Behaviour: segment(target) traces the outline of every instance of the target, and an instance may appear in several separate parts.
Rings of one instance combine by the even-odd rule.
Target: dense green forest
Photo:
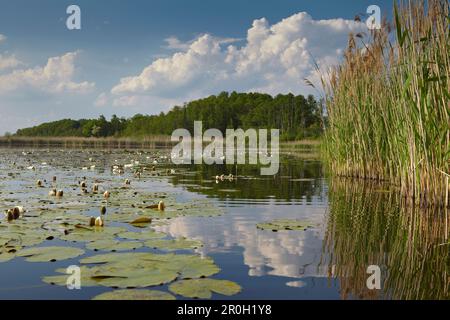
[[[194,121],[199,120],[203,121],[203,129],[216,128],[224,132],[227,128],[265,128],[269,129],[274,128],[280,129],[282,140],[292,140],[319,136],[322,131],[322,113],[319,102],[311,95],[307,97],[291,94],[272,96],[267,94],[255,93],[224,93],[189,102],[183,106],[176,106],[166,113],[162,113],[158,115],[146,115],[138,114],[128,119],[118,117],[114,115],[109,121],[102,115],[97,119],[87,119],[75,120],[67,119],[46,123],[34,127],[17,130],[16,136],[67,137],[141,137],[159,134],[170,135],[176,128],[185,128],[193,132]]]

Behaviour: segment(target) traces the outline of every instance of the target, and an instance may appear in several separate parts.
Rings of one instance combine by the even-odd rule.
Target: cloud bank
[[[169,48],[177,51],[169,57],[157,59],[143,69],[140,74],[122,78],[119,83],[112,88],[111,93],[119,101],[128,100],[122,105],[128,105],[137,99],[132,97],[145,95],[157,98],[174,98],[183,99],[200,97],[226,90],[266,92],[272,94],[292,92],[297,93],[311,93],[312,89],[305,84],[305,77],[314,82],[318,77],[315,66],[316,62],[323,69],[338,63],[348,40],[349,33],[358,33],[368,30],[364,23],[343,19],[315,20],[308,14],[303,12],[291,16],[271,26],[265,18],[254,20],[241,47],[208,34],[202,35],[190,42],[184,43],[173,37],[166,39]]]
[[[0,71],[4,70],[9,69],[15,68],[19,66],[23,63],[16,58],[15,55],[12,55],[8,56],[0,54]]]
[[[62,93],[66,92],[79,93],[86,93],[90,91],[95,87],[94,83],[85,81],[83,82],[75,82],[73,78],[75,74],[75,60],[80,52],[70,52],[61,56],[49,58],[46,65],[43,67],[38,66],[30,69],[17,69],[5,74],[0,74],[0,93],[6,93],[15,91],[21,89],[32,89],[48,93]],[[0,69],[13,68],[21,64],[14,56],[4,57],[0,55]]]

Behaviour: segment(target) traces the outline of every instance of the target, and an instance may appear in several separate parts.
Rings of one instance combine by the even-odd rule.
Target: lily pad
[[[212,297],[212,293],[216,293],[224,295],[229,296],[235,295],[241,291],[241,287],[237,283],[230,281],[226,280],[206,279],[193,279],[189,280],[185,280],[179,281],[174,283],[169,286],[169,290],[174,293],[188,298],[192,298],[209,299]]]
[[[103,240],[99,240],[91,242],[86,245],[86,248],[93,250],[114,251],[122,251],[133,250],[142,247],[142,243],[135,241],[120,241],[112,239],[105,239]]]
[[[175,300],[175,297],[169,293],[161,291],[155,290],[146,290],[128,289],[123,290],[115,290],[110,292],[106,292],[101,294],[94,297],[93,300]]]
[[[140,269],[132,267],[128,269],[123,268],[120,272],[116,271],[112,276],[108,276],[109,272],[96,272],[94,278],[100,278],[101,280],[99,283],[104,286],[116,288],[142,288],[151,286],[162,285],[174,281],[178,275],[175,271],[158,268],[152,269],[146,268]],[[109,267],[108,265],[105,269]]]
[[[116,234],[123,232],[126,228],[116,227],[78,227],[76,230],[60,237],[63,240],[75,242],[90,242],[108,239],[113,239]]]
[[[269,222],[261,223],[257,224],[257,228],[264,230],[271,230],[275,232],[282,230],[300,230],[304,231],[308,229],[313,227],[313,225],[303,221],[299,220],[277,219],[279,220],[274,220]]]
[[[160,249],[163,250],[169,250],[169,251],[173,250],[194,249],[198,248],[202,246],[202,242],[194,240],[189,240],[185,238],[179,238],[177,239],[168,240],[160,239],[154,239],[146,241],[145,244],[147,247]]]
[[[163,233],[158,232],[151,230],[144,230],[146,231],[138,232],[133,232],[129,231],[120,233],[117,236],[120,238],[132,240],[147,240],[164,238],[166,235]]]
[[[8,245],[4,245],[6,246],[0,247],[0,262],[4,262],[9,261],[15,258],[16,257],[16,253],[22,248],[20,247],[12,246]]]
[[[71,247],[66,247],[51,246],[47,247],[37,247],[20,250],[17,254],[17,256],[22,257],[26,257],[26,260],[30,262],[43,262],[58,261],[77,257],[85,253],[83,249]]]
[[[92,278],[92,274],[93,270],[85,266],[80,266],[80,274],[81,276],[80,283],[82,287],[100,286],[97,279]],[[54,285],[65,286],[67,285],[67,281],[71,274],[67,274],[65,269],[59,269],[55,270],[62,275],[47,276],[42,279],[45,283]]]

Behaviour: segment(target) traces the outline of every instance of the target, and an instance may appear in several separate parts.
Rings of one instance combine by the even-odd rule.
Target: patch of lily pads
[[[91,242],[89,242],[86,246],[87,249],[98,251],[125,251],[134,250],[142,247],[143,246],[141,242],[135,241],[120,241],[113,239],[101,239],[103,240],[98,240]]]
[[[191,240],[184,238],[179,238],[177,239],[155,239],[147,240],[144,244],[148,247],[157,249],[170,251],[175,250],[181,250],[196,249],[202,246],[202,242],[195,240]]]
[[[189,279],[187,280],[182,280],[174,283],[169,286],[169,290],[174,293],[188,298],[210,299],[212,297],[212,293],[223,294],[221,295],[231,296],[236,294],[241,291],[241,287],[234,282],[226,280],[208,279]]]
[[[140,160],[133,159],[137,154],[131,153],[119,160],[132,165],[130,170],[141,170],[139,178],[126,182],[120,175],[96,175],[97,169],[105,164],[98,157],[115,154],[65,150],[63,154],[71,159],[69,166],[51,153],[38,151],[27,153],[11,161],[3,180],[10,182],[7,193],[6,185],[0,185],[3,207],[8,209],[18,205],[26,209],[16,220],[0,219],[0,263],[20,257],[29,262],[50,262],[76,258],[86,254],[84,249],[70,246],[70,242],[82,243],[88,250],[109,252],[86,257],[80,260],[82,286],[101,286],[118,289],[98,295],[93,299],[130,299],[149,300],[176,299],[172,294],[158,290],[138,289],[172,283],[174,293],[188,297],[210,297],[211,293],[234,294],[240,290],[239,285],[223,280],[206,279],[221,271],[212,259],[193,254],[138,252],[133,251],[144,246],[161,251],[191,250],[203,246],[200,241],[183,238],[167,239],[167,234],[155,231],[152,227],[167,223],[170,219],[182,216],[211,217],[221,215],[224,211],[207,200],[194,200],[187,202],[177,202],[174,194],[162,192],[149,192],[143,183],[148,177],[161,177],[177,174],[179,170],[162,169],[146,164],[142,154]],[[65,286],[68,275],[65,268],[55,270],[57,274],[44,277],[43,282]],[[46,242],[55,239],[67,241],[69,246],[51,246]],[[92,216],[102,218],[104,225],[95,226],[89,221]],[[63,196],[52,195],[52,189],[64,190]],[[189,285],[198,286],[196,293],[189,292]],[[51,170],[59,165],[59,175],[52,179],[55,172]],[[74,167],[82,168],[83,173],[73,171]],[[161,200],[165,204],[162,208],[157,206]],[[105,189],[109,191],[110,196],[104,196]]]
[[[270,230],[274,232],[280,231],[283,230],[289,230],[304,231],[310,228],[314,228],[314,225],[305,221],[299,220],[280,219],[276,219],[268,222],[259,223],[257,224],[257,228],[263,230]]]
[[[142,289],[138,290],[134,289],[123,289],[121,290],[116,290],[108,292],[103,293],[94,297],[93,300],[175,300],[176,298],[171,294],[163,291],[155,290],[148,290]]]
[[[80,262],[83,265],[81,282],[83,286],[102,286],[125,289],[128,288],[142,288],[170,283],[178,279],[193,279],[207,277],[218,273],[220,270],[210,258],[203,258],[197,255],[185,254],[159,254],[147,252],[129,252],[125,253],[117,253],[101,254],[81,259]],[[62,275],[50,276],[42,278],[44,282],[57,285],[65,285],[67,278],[63,269],[60,269],[56,272],[64,274]]]

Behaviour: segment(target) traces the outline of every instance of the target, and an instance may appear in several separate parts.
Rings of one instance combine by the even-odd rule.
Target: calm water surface
[[[449,298],[450,286],[448,231],[448,212],[432,210],[425,212],[404,208],[395,193],[384,186],[363,185],[347,181],[329,182],[324,176],[324,170],[320,161],[303,156],[294,156],[284,152],[279,174],[274,177],[259,176],[259,168],[250,166],[185,166],[169,177],[142,177],[141,181],[133,180],[133,184],[155,191],[167,192],[176,196],[177,200],[208,199],[224,210],[224,214],[216,217],[178,217],[157,228],[175,238],[180,236],[201,240],[204,245],[195,252],[212,258],[222,271],[212,278],[232,280],[240,284],[244,290],[230,299],[330,299]],[[84,175],[88,180],[96,178],[119,179],[132,178],[132,171],[118,176],[111,173],[110,166],[116,163],[126,164],[131,159],[150,164],[156,159],[161,167],[175,168],[164,160],[163,152],[148,152],[56,150],[0,149],[0,203],[4,209],[11,206],[9,199],[21,192],[23,197],[36,189],[31,187],[38,176],[49,177],[55,175],[71,183]],[[54,274],[55,269],[77,263],[80,258],[50,263],[29,263],[19,257],[7,262],[0,262],[0,299],[87,299],[112,289],[101,287],[72,290],[43,283],[41,277]],[[309,221],[315,227],[304,231],[274,231],[257,229],[256,224],[274,219],[297,219]],[[366,268],[371,264],[379,265],[382,271],[382,290],[368,290],[366,286]],[[215,175],[237,173],[238,180],[215,181]],[[95,158],[95,169],[83,170],[88,158]],[[68,245],[61,240],[51,240],[42,245]],[[154,289],[166,290],[168,286],[159,286]],[[225,296],[214,295],[213,298],[227,299]],[[18,173],[11,179],[11,173],[14,169]],[[86,255],[96,254],[86,249]],[[35,165],[35,170],[25,169]],[[48,189],[42,191],[43,198]]]

